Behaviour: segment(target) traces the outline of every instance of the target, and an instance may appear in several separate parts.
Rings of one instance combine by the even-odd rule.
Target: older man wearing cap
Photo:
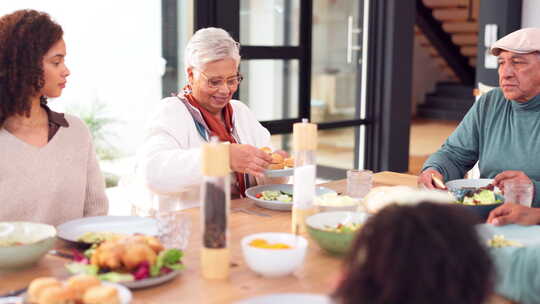
[[[494,184],[503,189],[506,181],[513,180],[522,183],[534,184],[533,206],[540,206],[540,46],[540,28],[526,28],[514,32],[498,40],[491,48],[491,53],[498,56],[499,67],[498,71],[500,88],[494,89],[481,97],[471,108],[460,124],[437,152],[430,156],[418,178],[418,183],[428,188],[443,188],[432,181],[438,179],[445,181],[462,178],[478,160],[481,178],[494,178]]]

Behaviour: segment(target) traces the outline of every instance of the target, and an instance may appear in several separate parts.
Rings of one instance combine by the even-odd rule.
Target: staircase
[[[473,90],[473,85],[462,85],[459,79],[447,62],[441,55],[424,34],[419,27],[415,27],[416,38],[420,41],[420,45],[425,48],[442,73],[446,74],[450,82],[437,83],[435,92],[426,94],[425,103],[417,106],[417,114],[419,117],[451,120],[461,120],[468,110],[474,101]],[[463,56],[467,57],[467,62],[473,69],[476,65],[478,34],[478,19],[480,0],[422,0],[426,7],[432,9],[432,16],[441,23],[442,28],[451,38],[451,42],[459,47],[459,51]]]
[[[420,104],[417,109],[417,116],[425,118],[461,121],[474,102],[474,96],[472,95],[473,87],[464,85],[457,82],[442,82],[437,83],[435,92],[426,95],[426,101],[424,104]]]

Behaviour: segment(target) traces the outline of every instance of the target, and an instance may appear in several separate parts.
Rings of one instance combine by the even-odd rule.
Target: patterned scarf
[[[183,90],[185,99],[194,107],[199,110],[205,122],[209,129],[211,136],[216,136],[223,142],[238,143],[232,135],[233,129],[232,116],[233,118],[233,109],[230,103],[227,104],[222,111],[222,113],[224,120],[224,124],[217,118],[204,108],[199,103],[192,94],[192,91],[190,85],[186,85]],[[243,173],[234,172],[236,177],[238,190],[242,198],[243,196],[244,198],[246,187]]]

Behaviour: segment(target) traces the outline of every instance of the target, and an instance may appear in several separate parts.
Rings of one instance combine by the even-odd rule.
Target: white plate
[[[149,287],[158,285],[166,282],[171,280],[177,276],[181,273],[181,270],[175,270],[171,272],[157,277],[149,278],[141,280],[126,282],[119,282],[119,284],[131,289],[137,289]]]
[[[68,241],[77,242],[77,239],[87,232],[109,232],[127,234],[135,234],[137,233],[146,235],[157,236],[158,234],[158,225],[156,219],[134,216],[100,216],[96,217],[90,217],[73,220],[62,224],[57,227],[58,237]]]
[[[270,303],[289,304],[331,304],[333,303],[329,297],[325,295],[319,294],[295,293],[284,293],[282,294],[273,294],[255,297],[244,300],[236,303],[239,304],[266,304]]]
[[[106,282],[102,282],[102,284],[112,286],[116,288],[118,292],[118,294],[120,298],[120,303],[123,304],[127,304],[131,303],[132,299],[132,295],[131,291],[127,288],[119,284]]]
[[[270,184],[268,185],[263,185],[252,187],[246,190],[246,196],[254,201],[257,206],[268,209],[282,211],[288,211],[292,210],[292,202],[287,203],[285,202],[264,200],[262,199],[256,198],[256,195],[264,191],[281,191],[292,194],[293,192],[293,184]],[[334,193],[336,192],[328,188],[320,187],[316,187],[315,191],[315,195],[317,196],[328,193]]]
[[[266,176],[271,177],[279,177],[290,176],[294,175],[294,168],[289,168],[285,169],[271,170],[266,170],[265,173]]]

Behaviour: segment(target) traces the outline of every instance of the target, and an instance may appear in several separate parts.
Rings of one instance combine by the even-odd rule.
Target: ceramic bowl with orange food
[[[305,257],[308,241],[303,237],[288,233],[270,233],[260,233],[249,235],[243,238],[241,242],[242,250],[244,258],[249,268],[260,275],[268,277],[278,277],[288,275],[292,273],[302,265]]]

